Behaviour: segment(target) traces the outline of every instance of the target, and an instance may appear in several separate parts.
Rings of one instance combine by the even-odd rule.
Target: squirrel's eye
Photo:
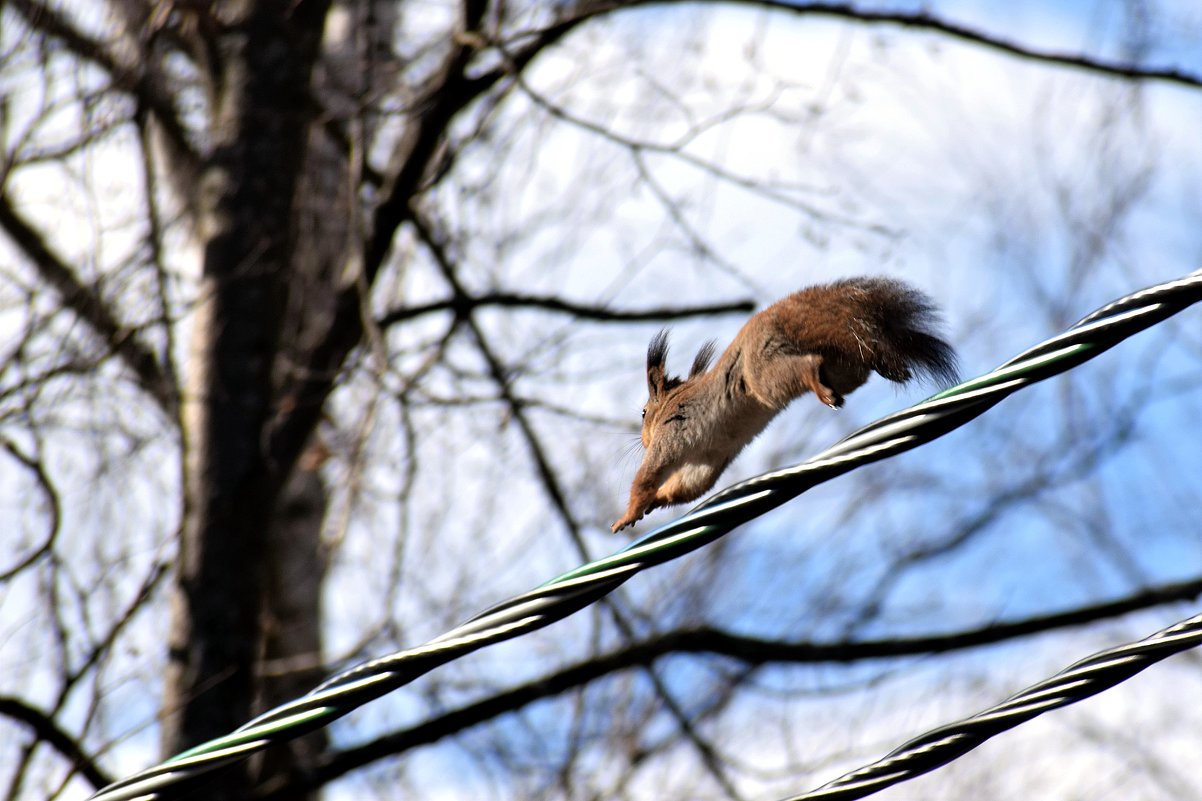
[[[645,419],[646,415],[646,409],[644,408],[641,412],[641,418],[644,419]]]

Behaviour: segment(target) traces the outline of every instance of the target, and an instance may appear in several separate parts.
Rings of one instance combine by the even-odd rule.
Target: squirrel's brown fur
[[[714,348],[711,342],[698,351],[688,378],[671,377],[666,373],[667,335],[664,331],[651,340],[647,355],[648,400],[643,411],[642,441],[646,452],[632,486],[625,516],[613,524],[614,532],[632,524],[654,508],[692,501],[711,488],[731,460],[792,400],[810,391],[831,408],[841,407],[845,396],[863,384],[872,370],[897,383],[907,382],[917,375],[947,384],[956,379],[956,360],[953,348],[934,333],[938,313],[932,301],[921,292],[895,279],[870,277],[845,280],[796,292],[751,317],[710,370]]]

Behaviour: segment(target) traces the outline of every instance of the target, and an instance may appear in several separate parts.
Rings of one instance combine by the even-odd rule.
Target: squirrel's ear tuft
[[[695,357],[690,370],[689,375],[690,379],[708,370],[716,352],[716,344],[714,340],[710,340],[701,347]]]
[[[669,333],[667,329],[662,329],[651,339],[647,353],[647,368],[649,371],[654,367],[665,368],[668,349],[668,343]]]
[[[649,395],[651,399],[655,400],[667,389],[666,362],[668,347],[668,330],[661,330],[652,339],[647,350],[647,378]]]

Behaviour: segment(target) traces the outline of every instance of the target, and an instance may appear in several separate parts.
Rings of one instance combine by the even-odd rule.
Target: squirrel
[[[859,277],[807,288],[788,296],[751,317],[713,366],[715,342],[702,345],[685,380],[667,374],[668,332],[660,331],[649,343],[646,366],[649,397],[643,409],[642,442],[646,452],[632,484],[627,510],[611,527],[615,534],[657,508],[690,502],[709,490],[736,455],[792,401],[811,390],[821,402],[836,410],[844,404],[844,397],[865,383],[873,370],[893,382],[906,383],[917,375],[944,386],[956,383],[958,372],[954,348],[936,334],[939,312],[930,297],[901,281],[880,277]]]

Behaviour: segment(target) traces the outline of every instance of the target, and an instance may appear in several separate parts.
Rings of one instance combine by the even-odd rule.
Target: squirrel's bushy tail
[[[868,300],[865,306],[872,325],[881,332],[875,339],[873,369],[885,378],[897,382],[904,382],[916,376],[946,387],[958,381],[958,366],[954,349],[937,334],[940,318],[936,305],[926,294],[902,282],[888,278],[873,277],[850,279],[845,283],[861,291]]]

